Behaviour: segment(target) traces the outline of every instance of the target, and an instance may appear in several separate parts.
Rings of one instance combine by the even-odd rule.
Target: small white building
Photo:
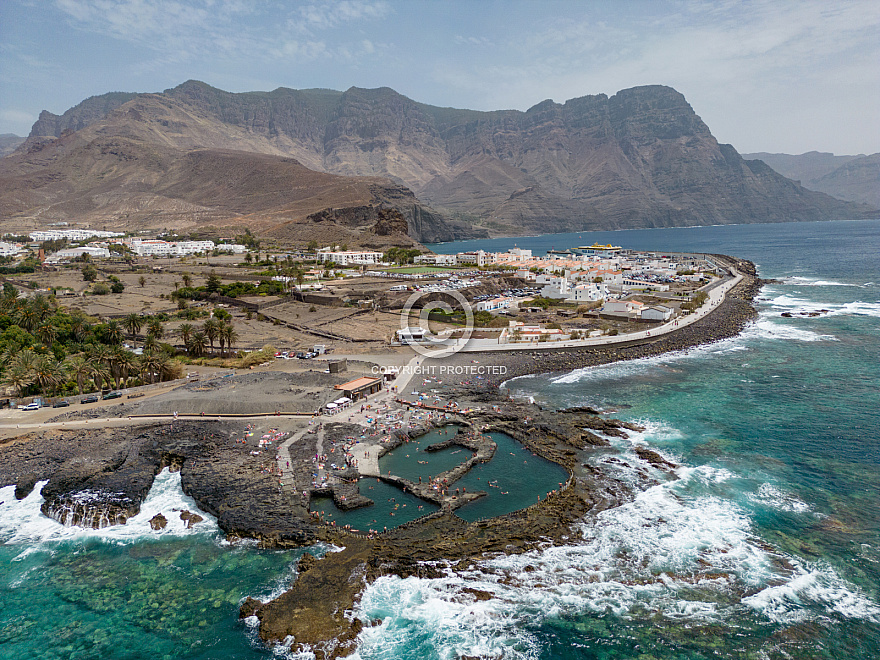
[[[45,262],[54,263],[68,259],[74,259],[79,257],[84,254],[88,254],[90,258],[97,259],[107,258],[111,255],[107,248],[95,247],[90,247],[86,247],[70,248],[61,250],[47,258]]]
[[[423,342],[427,334],[427,331],[420,327],[408,327],[408,328],[397,330],[396,334],[398,342],[402,344],[419,343]]]
[[[624,300],[622,301],[607,301],[603,306],[601,310],[602,314],[621,316],[629,316],[635,314],[640,316],[642,308],[644,307],[643,303],[635,301]]]
[[[645,320],[660,321],[665,321],[671,318],[674,310],[669,307],[661,305],[655,305],[657,306],[646,307],[641,310],[641,318]]]
[[[518,299],[507,297],[498,297],[488,300],[476,302],[474,306],[476,311],[499,312],[518,309]]]
[[[14,256],[18,254],[23,253],[27,251],[25,247],[20,244],[0,241],[0,256]]]

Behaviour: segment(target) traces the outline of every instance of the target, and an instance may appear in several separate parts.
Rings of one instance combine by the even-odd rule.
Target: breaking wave
[[[19,502],[14,495],[15,486],[0,487],[0,542],[8,544],[30,544],[20,557],[40,549],[40,544],[80,539],[96,538],[111,542],[130,543],[152,538],[195,535],[217,535],[220,530],[213,516],[199,509],[195,501],[183,493],[180,472],[170,472],[167,468],[156,476],[152,486],[137,515],[129,518],[126,524],[95,529],[64,525],[44,515],[40,509],[44,501],[41,492],[47,481],[38,482],[32,492]],[[204,519],[189,529],[177,513],[184,510],[197,513]],[[167,518],[167,526],[161,530],[152,530],[149,520],[160,512]]]

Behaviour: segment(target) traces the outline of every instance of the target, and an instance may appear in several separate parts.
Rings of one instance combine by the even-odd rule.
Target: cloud
[[[391,13],[391,6],[385,1],[371,2],[364,0],[341,0],[334,2],[329,1],[318,4],[310,4],[300,8],[299,12],[300,24],[306,27],[322,30],[334,28],[346,23],[384,18]]]

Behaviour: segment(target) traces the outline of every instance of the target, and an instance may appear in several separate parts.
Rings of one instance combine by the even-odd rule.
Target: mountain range
[[[354,216],[325,209],[394,207],[404,216],[410,239],[429,242],[493,235],[513,235],[585,230],[873,217],[877,209],[868,204],[842,201],[787,180],[760,160],[744,160],[731,145],[720,144],[680,93],[666,86],[637,87],[614,94],[579,97],[560,104],[547,100],[525,111],[503,110],[488,112],[437,107],[418,103],[388,88],[336,90],[279,88],[271,92],[228,93],[195,80],[158,94],[113,93],[90,98],[59,116],[43,111],[26,141],[0,162],[0,215],[6,224],[74,220],[127,228],[169,228],[247,226],[257,232],[298,240],[330,218],[341,227]],[[372,220],[356,225],[364,238]],[[375,211],[363,210],[358,217],[375,219]]]
[[[864,203],[880,208],[880,153],[837,156],[831,153],[811,151],[800,155],[762,152],[744,155],[744,158],[754,158],[762,160],[775,170],[788,178],[799,182],[806,188],[826,193],[840,199]]]

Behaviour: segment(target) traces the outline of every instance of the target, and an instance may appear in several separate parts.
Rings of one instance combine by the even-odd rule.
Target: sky
[[[193,78],[231,92],[296,88],[390,87],[414,100],[434,105],[481,110],[526,109],[546,99],[564,100],[649,84],[666,84],[682,92],[719,141],[732,144],[741,153],[761,151],[797,154],[813,150],[845,154],[880,152],[880,0],[722,0],[702,2],[678,0],[308,0],[0,0],[0,133],[27,134],[42,109],[58,114],[88,97],[112,91],[159,92]]]

